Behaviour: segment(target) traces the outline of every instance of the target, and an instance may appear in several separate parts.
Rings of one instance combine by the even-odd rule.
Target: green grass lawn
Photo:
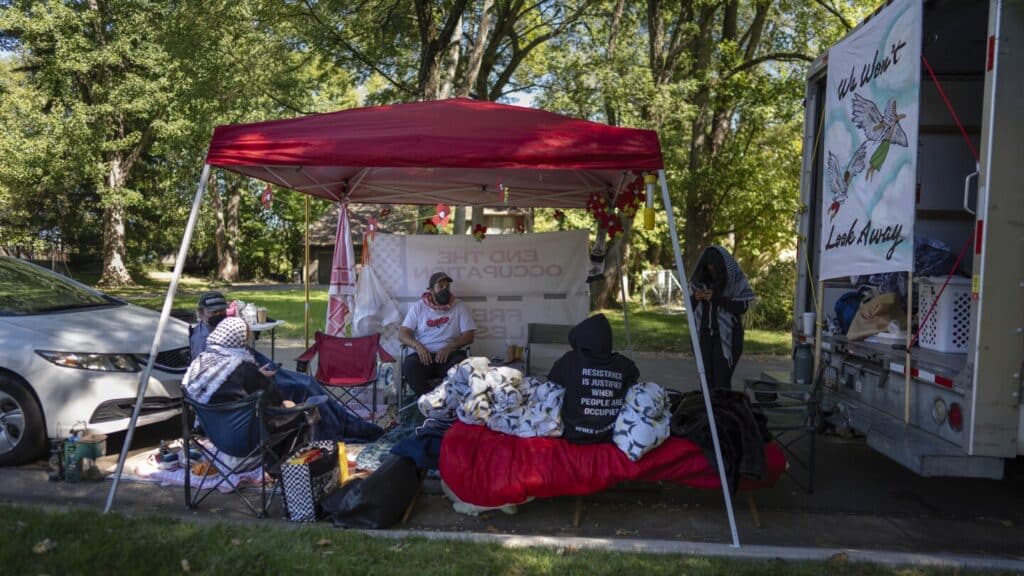
[[[630,336],[633,351],[690,353],[691,346],[685,313],[662,308],[650,308],[643,310],[639,305],[631,304],[629,310]],[[286,321],[285,325],[277,329],[276,336],[287,338],[302,338],[304,333],[304,292],[302,288],[275,290],[254,290],[241,285],[234,288],[219,288],[230,299],[238,299],[267,308],[270,317]],[[746,331],[744,354],[777,354],[788,355],[792,352],[789,333],[751,329]],[[163,296],[151,296],[167,289],[167,283],[148,278],[138,286],[110,292],[136,304],[158,310],[163,306]],[[205,280],[185,277],[180,281],[174,304],[175,309],[194,310],[198,296],[209,287]],[[310,288],[310,338],[316,330],[323,328],[326,314],[327,287],[319,286]],[[612,326],[617,350],[627,350],[627,342],[622,309],[602,311],[608,318]]]
[[[643,310],[639,305],[629,305],[629,337],[633,350],[657,352],[684,352],[690,355],[691,345],[687,319],[684,312],[658,308],[650,308]],[[791,338],[787,332],[748,329],[745,334],[744,354],[778,354],[789,355],[791,351]],[[608,318],[612,326],[616,349],[623,350],[628,349],[623,310],[619,309],[601,310]]]
[[[914,568],[895,568],[838,561],[801,563],[766,560],[753,561],[674,555],[651,555],[562,548],[508,548],[497,545],[413,538],[401,539],[379,538],[333,528],[325,524],[286,528],[266,522],[237,525],[221,523],[189,523],[157,516],[133,517],[82,510],[60,511],[0,505],[0,565],[4,574],[148,574],[330,574],[505,575],[538,574],[560,576],[614,574],[674,575],[735,574],[764,575],[800,575],[827,574],[886,575],[963,574],[963,571]]]
[[[279,320],[283,320],[287,323],[276,330],[276,336],[280,338],[302,338],[304,333],[304,317],[305,301],[304,290],[300,288],[285,290],[246,290],[243,286],[237,289],[227,288],[220,289],[229,300],[242,300],[268,309],[268,317]],[[318,330],[323,330],[326,316],[327,287],[310,288],[310,338]],[[205,289],[179,289],[172,308],[184,310],[195,310],[197,298]],[[164,297],[131,298],[129,294],[131,303],[157,310],[162,309]]]

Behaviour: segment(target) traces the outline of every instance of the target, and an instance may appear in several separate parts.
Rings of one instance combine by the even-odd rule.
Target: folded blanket
[[[620,449],[633,461],[637,461],[648,452],[662,443],[669,435],[669,428],[671,416],[667,409],[668,403],[667,394],[661,386],[652,382],[643,382],[634,385],[629,388],[614,427],[612,441]]]
[[[481,424],[500,432],[523,437],[544,436],[560,436],[562,432],[560,412],[565,390],[556,384],[530,377],[524,379],[520,371],[509,367],[491,367],[487,359],[482,357],[472,357],[451,368],[446,378],[439,386],[419,399],[418,408],[427,417],[442,420],[458,420],[468,424]]]

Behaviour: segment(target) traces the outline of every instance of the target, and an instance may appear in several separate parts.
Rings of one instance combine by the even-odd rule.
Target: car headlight
[[[141,368],[132,354],[111,354],[67,352],[36,350],[37,354],[54,364],[65,367],[97,371],[122,372],[138,372]]]

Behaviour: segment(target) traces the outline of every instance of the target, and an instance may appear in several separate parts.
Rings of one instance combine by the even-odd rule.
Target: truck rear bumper
[[[1001,479],[1004,473],[1004,459],[997,457],[968,455],[958,446],[865,404],[845,397],[833,397],[834,405],[838,409],[828,420],[843,419],[842,423],[865,435],[869,446],[919,475],[926,477],[965,477]]]

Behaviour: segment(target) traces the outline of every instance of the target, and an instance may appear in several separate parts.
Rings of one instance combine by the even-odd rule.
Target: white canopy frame
[[[211,167],[210,163],[204,164],[182,240],[146,365],[141,374],[136,400],[119,458],[112,484],[105,503],[104,513],[110,512],[114,502],[148,385],[152,370],[171,311],[178,284],[198,217]],[[707,379],[699,344],[697,329],[693,315],[688,312],[693,309],[672,206],[664,169],[659,169],[657,173],[662,195],[663,205],[666,212],[676,265],[685,300],[691,344],[694,353],[702,393],[712,435],[718,473],[729,522],[732,540],[731,546],[737,548],[741,547],[729,487],[726,476],[716,422],[711,403]],[[265,167],[274,182],[290,188],[294,186],[281,177],[277,170]],[[314,182],[314,187],[318,188],[324,185]]]

